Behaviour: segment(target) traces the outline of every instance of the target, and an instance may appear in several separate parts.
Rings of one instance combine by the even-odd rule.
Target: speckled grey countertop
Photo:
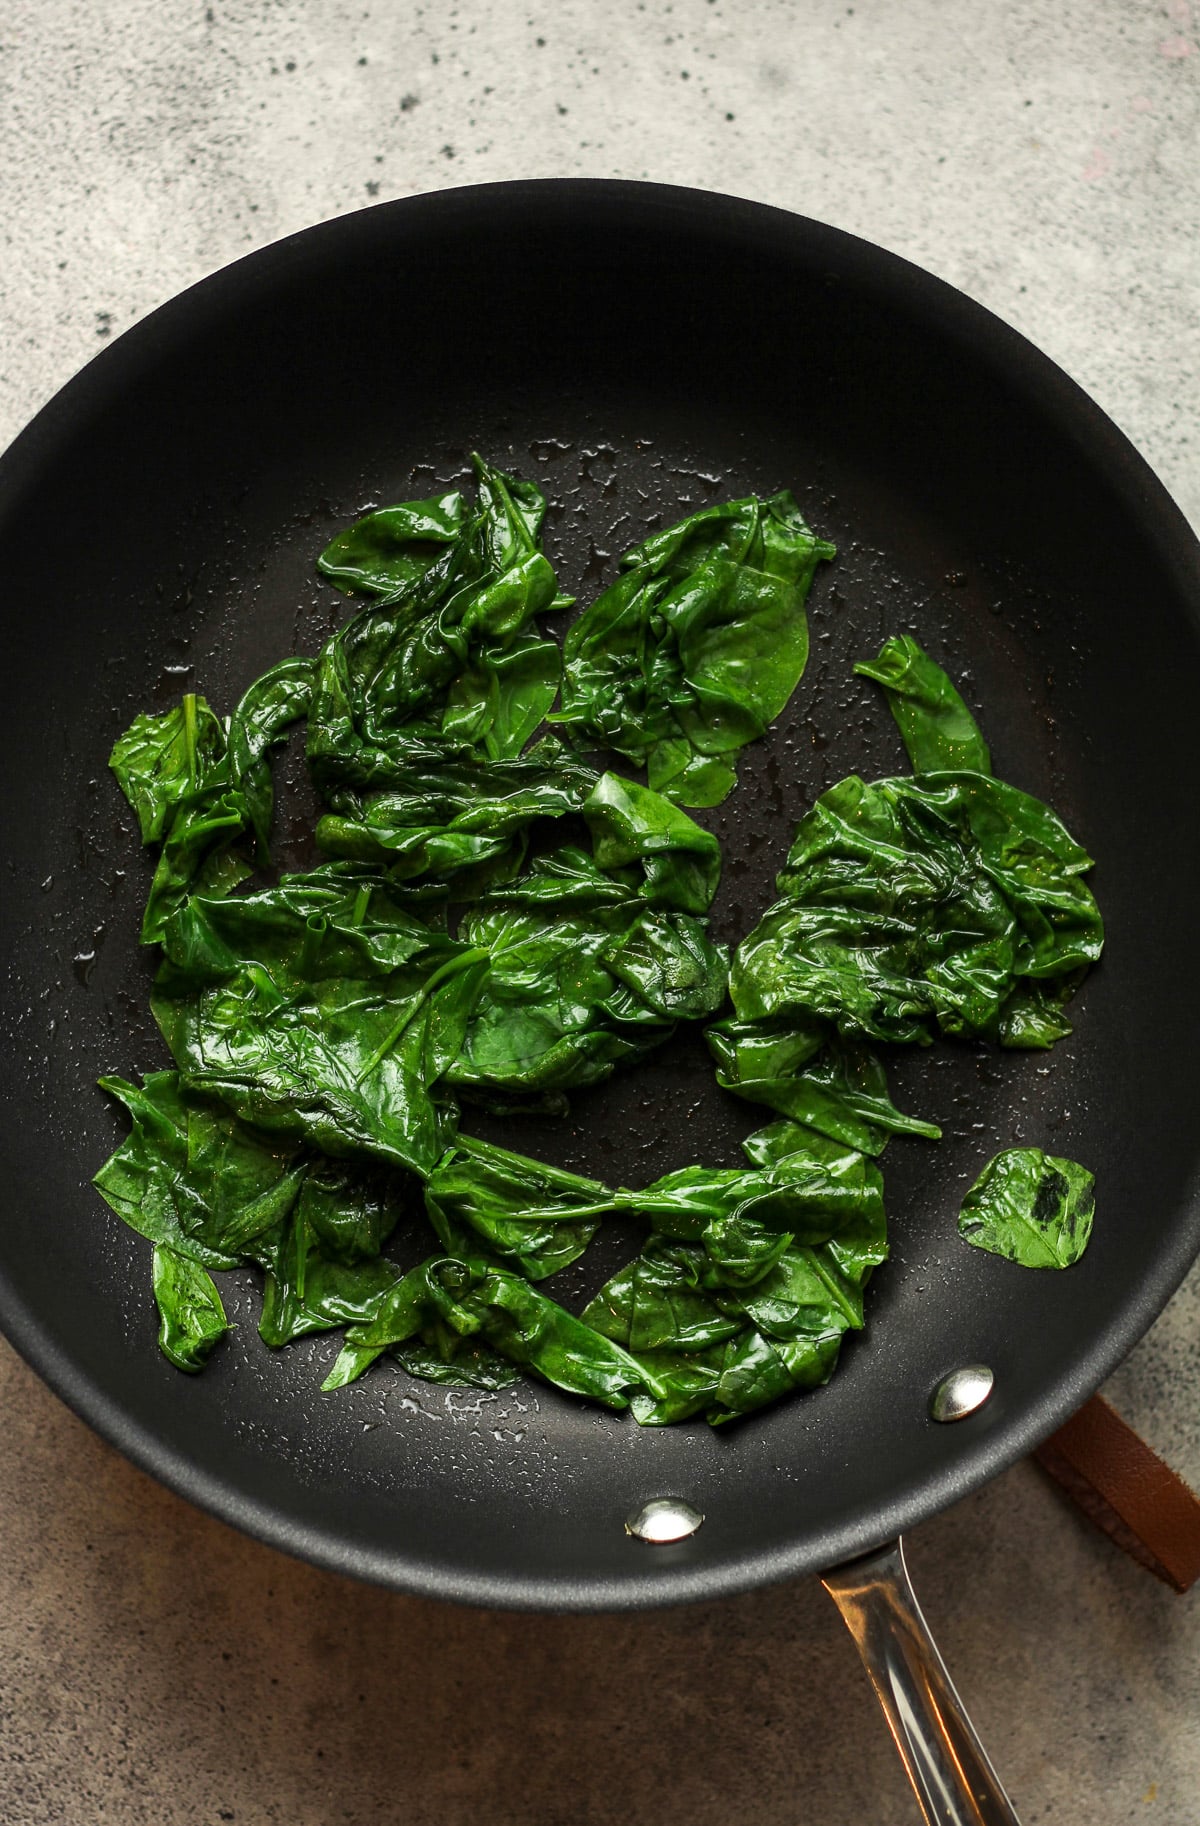
[[[771,201],[849,228],[932,269],[1023,330],[1087,388],[1139,446],[1195,523],[1199,521],[1200,27],[1187,0],[1018,0],[985,9],[974,0],[673,0],[441,6],[333,0],[10,0],[0,11],[0,446],[98,347],[155,305],[233,257],[311,222],[389,197],[478,180],[582,173],[680,182]],[[552,1618],[453,1609],[376,1592],[291,1562],[198,1513],[130,1467],[62,1408],[5,1345],[0,1349],[0,1817],[10,1826],[59,1821],[165,1826],[362,1823],[675,1822],[903,1826],[917,1817],[841,1623],[813,1581],[664,1615]],[[1200,1611],[1123,1558],[1025,1464],[915,1533],[909,1555],[930,1622],[1027,1826],[1193,1826],[1200,1817]],[[1108,1389],[1125,1415],[1200,1485],[1200,1280],[1195,1275]]]

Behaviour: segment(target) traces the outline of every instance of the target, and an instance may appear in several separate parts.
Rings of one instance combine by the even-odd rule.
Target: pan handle
[[[874,1553],[826,1573],[823,1582],[853,1636],[928,1826],[1020,1826],[1016,1815],[967,1716],[924,1619],[908,1576],[901,1539]]]

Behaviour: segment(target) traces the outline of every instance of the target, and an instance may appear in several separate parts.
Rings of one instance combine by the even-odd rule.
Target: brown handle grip
[[[1102,1396],[1094,1396],[1034,1454],[1040,1464],[1069,1493],[1088,1517],[1129,1554],[1179,1592],[1186,1592],[1200,1575],[1200,1498],[1139,1436]]]

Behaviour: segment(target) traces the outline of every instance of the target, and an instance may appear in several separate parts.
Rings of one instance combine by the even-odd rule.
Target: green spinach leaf
[[[419,1333],[430,1350],[429,1334],[439,1330],[476,1348],[481,1344],[496,1357],[532,1370],[554,1386],[624,1409],[633,1390],[657,1392],[655,1380],[626,1350],[529,1285],[522,1277],[480,1259],[433,1258],[400,1281],[370,1323],[348,1330],[346,1345],[324,1386],[331,1389],[354,1379],[386,1348],[407,1344]],[[453,1347],[431,1346],[446,1368],[454,1367]],[[478,1373],[478,1364],[468,1357],[467,1368]]]
[[[434,1229],[448,1251],[456,1252],[466,1227],[494,1253],[516,1263],[530,1279],[541,1280],[577,1259],[591,1242],[601,1217],[613,1209],[612,1194],[600,1183],[461,1134],[430,1175],[425,1188],[426,1209]]]
[[[610,873],[640,863],[645,877],[642,892],[652,904],[698,915],[708,910],[719,884],[721,863],[718,840],[658,793],[612,773],[601,775],[581,808],[592,837],[595,866]]]
[[[265,1272],[259,1334],[268,1345],[276,1349],[300,1337],[368,1320],[402,1277],[395,1264],[377,1252],[348,1257],[345,1249],[331,1244],[314,1223],[314,1210],[323,1196],[306,1185],[304,1193],[279,1231],[262,1240],[252,1254]],[[333,1195],[348,1214],[360,1200],[358,1189],[348,1182]],[[385,1235],[396,1221],[397,1207],[390,1207],[384,1221]]]
[[[329,797],[345,787],[402,782],[409,741],[440,735],[494,760],[515,758],[550,708],[558,689],[561,661],[557,644],[536,632],[536,616],[568,605],[538,542],[546,502],[535,484],[508,476],[475,455],[478,507],[469,512],[457,495],[378,511],[338,537],[322,557],[321,568],[339,584],[375,599],[327,642],[318,664],[309,723],[309,763],[319,789]]]
[[[152,1010],[186,1084],[270,1136],[306,1143],[336,1159],[371,1159],[426,1175],[452,1136],[456,1113],[451,1101],[438,1093],[438,1084],[461,1050],[468,1020],[488,970],[487,952],[432,934],[424,951],[395,970],[362,978],[343,976],[296,984],[252,959],[239,960],[229,977],[197,994],[165,964],[152,997]]]
[[[833,1372],[844,1333],[863,1327],[862,1290],[874,1266],[887,1256],[882,1224],[860,1237],[858,1248],[791,1244],[780,1250],[763,1275],[746,1286],[715,1268],[708,1254],[694,1245],[649,1240],[641,1255],[610,1280],[585,1311],[583,1319],[628,1347],[661,1386],[661,1392],[634,1396],[634,1414],[641,1424],[664,1425],[701,1412],[715,1425],[756,1409],[794,1389],[819,1385]]]
[[[511,878],[524,860],[531,830],[537,821],[581,814],[597,784],[596,773],[572,757],[554,737],[546,737],[525,755],[495,763],[452,750],[443,743],[410,743],[403,767],[394,775],[388,763],[388,784],[368,791],[339,794],[340,809],[321,818],[315,834],[320,848],[333,856],[374,863],[407,881],[426,877],[451,878],[457,896],[467,898],[491,881]]]
[[[863,1325],[862,1291],[873,1270],[887,1255],[886,1226],[879,1170],[861,1155],[796,1124],[780,1121],[746,1140],[750,1172],[693,1168],[666,1177],[639,1193],[619,1193],[617,1205],[641,1212],[653,1229],[640,1255],[612,1278],[584,1311],[584,1320],[631,1351],[661,1387],[635,1396],[632,1407],[641,1424],[662,1425],[702,1412],[715,1425],[751,1411],[794,1388],[814,1386],[832,1374],[843,1333]]]
[[[177,808],[195,784],[198,776],[223,760],[227,746],[224,727],[201,695],[187,694],[180,705],[161,715],[140,714],[114,745],[109,764],[138,818],[143,843],[161,842]]]
[[[880,1155],[893,1133],[911,1134],[937,1140],[942,1132],[935,1124],[904,1114],[890,1100],[885,1069],[878,1055],[860,1041],[846,1040],[822,1022],[739,1021],[731,1019],[706,1029],[706,1040],[717,1065],[717,1083],[747,1100],[767,1105],[794,1121],[869,1155]]]
[[[464,496],[455,489],[441,495],[374,510],[353,523],[330,542],[317,560],[320,572],[346,593],[391,598],[415,587],[438,560],[461,539],[468,512]]]
[[[891,710],[899,728],[915,775],[946,772],[969,771],[991,774],[990,753],[974,720],[951,680],[924,652],[910,635],[888,638],[875,662],[859,662],[853,670],[884,685]]]
[[[175,1367],[194,1373],[201,1369],[217,1343],[230,1330],[220,1296],[208,1272],[193,1259],[160,1244],[156,1244],[153,1257],[153,1289],[160,1316],[159,1346]]]
[[[562,1093],[604,1080],[617,1065],[631,1063],[669,1037],[679,1019],[700,1019],[716,1011],[724,997],[728,966],[726,955],[709,941],[702,920],[649,906],[634,882],[617,882],[593,866],[583,852],[567,848],[538,859],[517,883],[488,892],[462,920],[461,937],[487,954],[490,967],[467,1026],[459,1056],[448,1069],[447,1080],[498,1111],[536,1099],[545,1107],[562,1107]]]
[[[250,872],[250,862],[232,847],[247,836],[253,839],[258,861],[266,861],[273,801],[268,753],[293,721],[305,716],[312,687],[313,662],[294,658],[279,663],[250,687],[224,728],[203,699],[189,693],[178,709],[157,717],[140,716],[115,746],[109,763],[138,815],[144,841],[162,844],[143,920],[142,941],[160,940],[167,921],[192,893],[226,894]]]
[[[736,755],[745,744],[761,736],[786,705],[804,669],[809,645],[804,603],[818,563],[835,555],[834,548],[812,535],[791,495],[784,491],[767,500],[752,497],[705,509],[654,535],[624,556],[619,577],[570,629],[565,640],[562,708],[557,720],[648,768],[650,786],[687,806],[720,804],[736,782]]]
[[[1049,807],[1009,786],[978,774],[942,773],[918,779],[894,778],[867,784],[853,775],[824,793],[800,824],[779,884],[781,897],[737,949],[729,989],[738,1020],[799,1025],[826,1021],[848,1036],[927,1044],[935,1032],[1020,1046],[1048,1046],[1063,1030],[1060,1007],[1103,947],[1103,927],[1094,898],[1082,878],[1092,863]]]
[[[306,658],[289,658],[276,664],[250,686],[230,716],[228,736],[228,762],[231,785],[245,807],[243,817],[256,839],[256,859],[261,865],[269,862],[269,841],[273,807],[273,787],[267,758],[272,747],[283,739],[290,725],[306,717],[313,688],[314,662]]]
[[[127,1107],[132,1119],[132,1132],[96,1175],[93,1183],[124,1223],[153,1242],[206,1268],[231,1269],[256,1237],[284,1221],[298,1196],[306,1172],[292,1147],[272,1145],[237,1122],[228,1112],[187,1091],[175,1071],[148,1074],[141,1089],[118,1078],[102,1078],[101,1085]]]
[[[963,1200],[958,1226],[960,1235],[976,1246],[1031,1268],[1067,1268],[1079,1260],[1089,1242],[1094,1214],[1094,1174],[1070,1159],[1049,1156],[1036,1147],[1004,1150],[988,1163]]]

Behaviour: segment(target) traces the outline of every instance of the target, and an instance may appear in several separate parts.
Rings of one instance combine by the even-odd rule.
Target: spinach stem
[[[358,1073],[354,1081],[357,1087],[376,1068],[394,1047],[425,1002],[437,987],[448,978],[475,964],[490,959],[488,948],[478,947],[466,951],[451,959],[434,971],[409,1004],[387,1036]]]
[[[196,784],[197,732],[196,695],[192,693],[185,693],[182,702],[184,719],[185,749],[189,790]]]
[[[312,914],[305,920],[305,932],[301,948],[300,967],[303,976],[309,976],[318,958],[322,941],[328,929],[328,920],[323,914]]]
[[[832,1298],[844,1313],[851,1329],[862,1329],[862,1320],[853,1304],[848,1301],[837,1279],[830,1273],[821,1260],[818,1251],[810,1245],[803,1245],[803,1251],[817,1277],[822,1281]]]

